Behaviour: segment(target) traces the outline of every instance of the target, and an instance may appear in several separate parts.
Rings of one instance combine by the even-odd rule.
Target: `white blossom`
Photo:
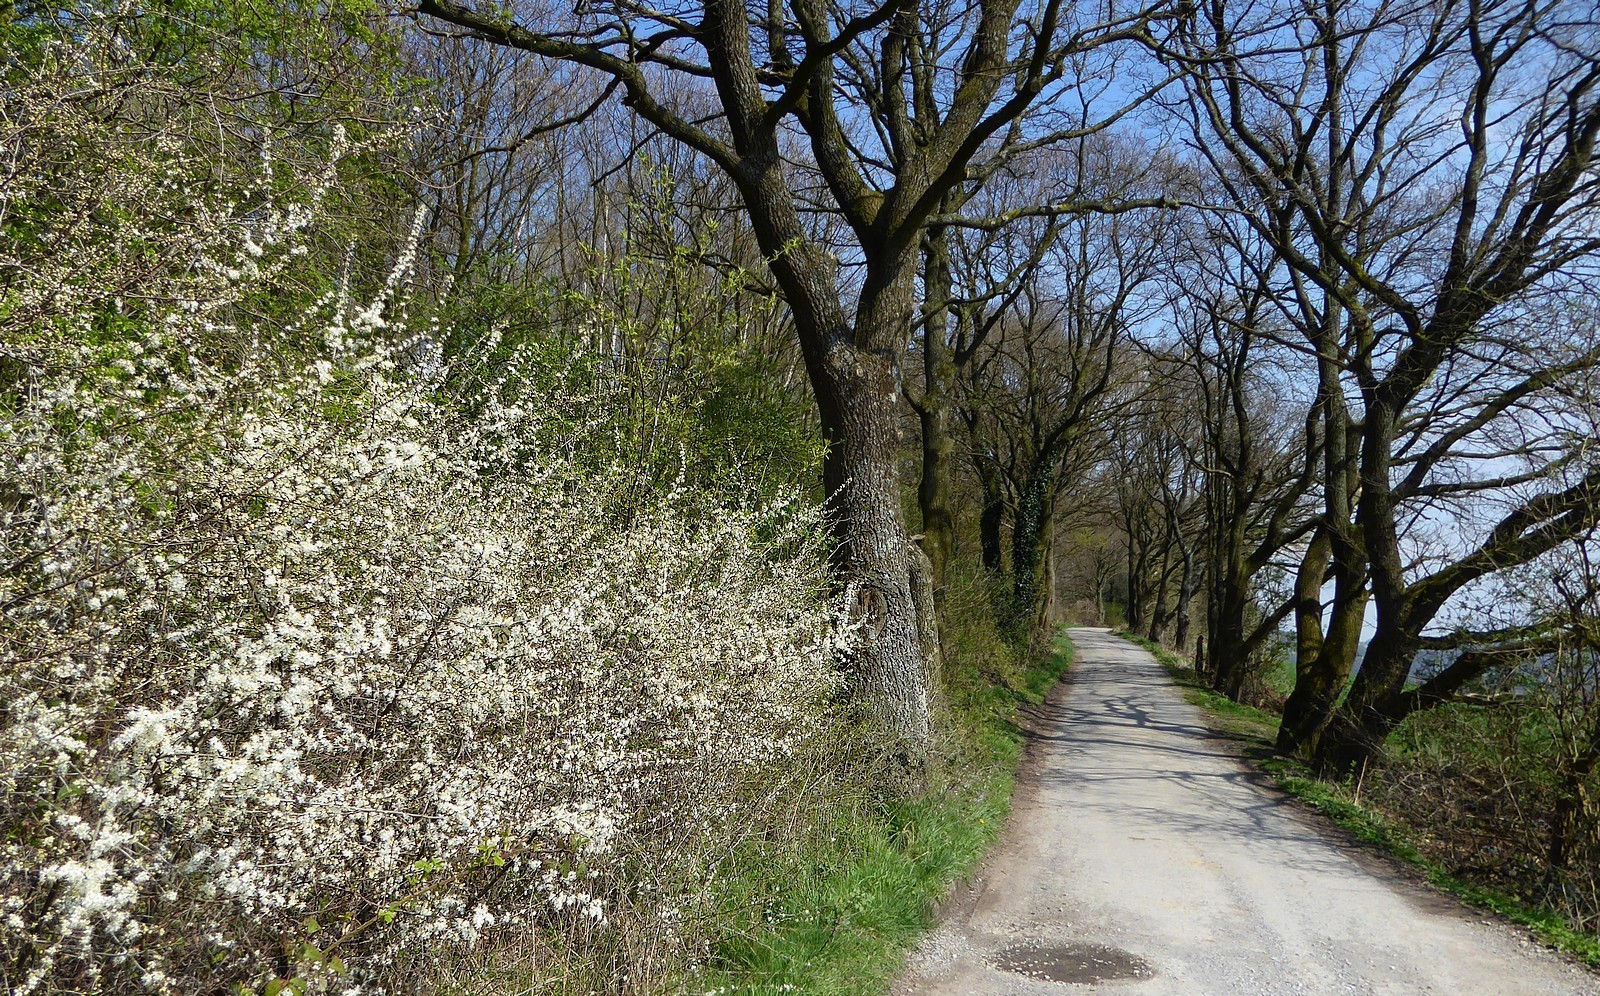
[[[0,245],[0,271],[13,273],[0,357],[23,372],[20,402],[0,408],[0,457],[10,469],[0,499],[0,541],[9,570],[0,575],[0,808],[0,946],[18,969],[13,991],[220,991],[264,978],[308,946],[337,951],[350,987],[379,986],[395,957],[505,930],[594,929],[618,900],[677,914],[693,897],[634,890],[630,860],[671,855],[733,820],[735,788],[815,735],[837,683],[832,664],[849,637],[826,602],[816,511],[793,503],[696,515],[682,493],[634,505],[623,528],[606,509],[626,477],[579,469],[567,422],[603,426],[607,398],[514,389],[522,353],[468,406],[441,401],[447,371],[426,337],[407,337],[401,319],[422,213],[388,280],[363,301],[348,289],[312,303],[283,328],[232,304],[273,290],[303,250],[350,139],[339,131],[329,160],[303,176],[298,192],[243,203],[240,192],[191,190],[178,147],[111,162],[54,234],[82,251],[22,260]],[[26,169],[48,130],[92,139],[104,125],[64,96],[73,73],[34,84],[51,117],[0,122],[0,143],[18,164],[3,189],[8,204],[41,193],[49,171]],[[130,300],[128,266],[158,248],[164,277],[139,269],[140,320],[118,339],[92,333],[100,317]]]

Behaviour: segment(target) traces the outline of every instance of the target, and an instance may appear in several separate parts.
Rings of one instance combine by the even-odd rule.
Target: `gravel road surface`
[[[1068,680],[1039,715],[1006,836],[972,887],[954,901],[943,926],[918,947],[897,994],[1058,994],[1076,992],[1218,996],[1225,994],[1488,994],[1600,993],[1598,978],[1542,949],[1520,933],[1402,876],[1388,863],[1336,838],[1246,768],[1227,744],[1213,738],[1150,654],[1102,630],[1073,630],[1078,656]]]

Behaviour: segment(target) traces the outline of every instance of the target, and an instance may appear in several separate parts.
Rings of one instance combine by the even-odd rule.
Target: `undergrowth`
[[[1292,758],[1277,756],[1259,761],[1259,766],[1273,777],[1279,788],[1324,816],[1354,838],[1415,867],[1430,884],[1477,907],[1487,909],[1535,933],[1542,941],[1594,968],[1600,968],[1600,936],[1574,929],[1569,921],[1557,913],[1460,876],[1423,852],[1417,832],[1360,801],[1363,785],[1356,778],[1335,783],[1315,776],[1305,765]],[[1258,747],[1272,748],[1280,718],[1268,711],[1234,702],[1206,686],[1187,661],[1166,648],[1123,631],[1119,635],[1150,651],[1172,676],[1188,701],[1202,708],[1212,729],[1239,739],[1258,742]]]
[[[717,924],[701,967],[682,985],[698,993],[765,993],[856,994],[886,991],[911,944],[934,923],[937,906],[958,882],[972,872],[1005,824],[1023,743],[1018,711],[1041,702],[1070,664],[1074,646],[1062,635],[1047,653],[1023,654],[995,635],[976,599],[972,606],[948,606],[940,750],[919,791],[905,800],[850,772],[827,772],[799,799],[811,808],[794,814],[794,833],[747,840],[726,862],[716,890]]]

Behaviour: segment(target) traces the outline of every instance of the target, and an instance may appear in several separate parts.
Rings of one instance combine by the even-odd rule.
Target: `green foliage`
[[[0,33],[9,60],[20,66],[42,55],[50,40],[81,29],[82,24],[114,16],[129,51],[152,63],[170,67],[176,81],[203,71],[207,57],[249,51],[256,56],[255,66],[267,71],[321,64],[336,69],[355,65],[347,56],[350,46],[359,46],[371,75],[339,80],[344,93],[372,93],[389,79],[385,71],[393,69],[394,44],[378,29],[382,12],[376,0],[280,0],[271,4],[248,0],[164,0],[158,3],[113,4],[105,1],[71,5],[25,1],[0,6]]]
[[[822,450],[806,392],[784,387],[784,371],[769,326],[776,314],[776,296],[751,292],[752,273],[718,261],[714,250],[720,229],[714,219],[686,223],[676,217],[674,177],[662,167],[649,172],[650,186],[643,198],[632,202],[622,248],[608,257],[595,253],[589,293],[574,293],[568,298],[589,333],[612,358],[606,374],[624,389],[626,407],[622,412],[643,474],[671,479],[675,470],[704,485],[715,486],[732,466],[756,477],[758,490],[818,477]]]
[[[935,908],[958,880],[972,872],[1003,829],[1023,742],[1017,711],[1042,701],[1071,663],[1073,644],[1062,635],[1050,655],[1023,662],[994,629],[993,617],[957,600],[946,621],[946,706],[942,716],[942,752],[921,791],[911,800],[897,800],[883,790],[863,789],[873,781],[862,772],[832,772],[798,800],[789,834],[749,840],[727,863],[716,904],[723,919],[705,969],[693,979],[697,992],[853,994],[886,990],[908,948],[934,922]]]
[[[1557,718],[1541,703],[1531,699],[1514,708],[1487,706],[1469,701],[1452,702],[1411,714],[1391,735],[1385,746],[1386,755],[1396,762],[1429,770],[1442,770],[1448,767],[1498,767],[1508,761],[1515,761],[1519,778],[1549,784],[1554,778],[1554,772],[1548,763],[1558,749]]]
[[[14,4],[0,9],[7,140],[27,149],[31,168],[8,176],[0,238],[24,264],[57,265],[63,244],[73,246],[74,267],[62,267],[65,288],[81,296],[101,295],[107,304],[89,327],[74,327],[72,337],[104,344],[130,343],[148,335],[152,312],[211,268],[245,269],[250,261],[236,235],[303,197],[308,176],[341,181],[341,196],[317,208],[323,222],[266,290],[246,279],[218,316],[225,321],[238,311],[289,328],[317,318],[306,312],[340,293],[368,298],[385,277],[405,238],[417,195],[393,163],[407,137],[397,115],[401,85],[395,38],[379,30],[379,10],[373,0],[299,0],[265,4],[242,0],[176,0],[168,3]],[[208,362],[255,347],[221,341],[199,345]],[[46,321],[22,332],[24,342],[62,338]],[[225,201],[233,217],[225,224],[199,206]],[[70,80],[54,100],[38,88],[48,80]],[[16,306],[0,275],[0,312]]]
[[[651,199],[631,205],[629,229],[618,236],[622,249],[613,258],[594,253],[585,291],[547,283],[487,285],[461,289],[446,309],[444,352],[462,378],[499,383],[501,393],[538,395],[558,382],[604,404],[606,419],[595,423],[592,405],[570,430],[586,439],[581,458],[598,464],[628,466],[639,493],[674,487],[726,499],[764,500],[797,487],[813,487],[820,474],[822,444],[805,386],[786,377],[772,324],[777,312],[774,298],[749,292],[750,274],[738,269],[719,274],[708,266],[704,246],[716,239],[716,230],[687,229],[672,218],[672,178],[657,171]]]
[[[1389,736],[1384,753],[1365,773],[1363,799],[1402,825],[1414,829],[1429,860],[1477,885],[1529,906],[1561,914],[1575,930],[1600,933],[1600,897],[1596,893],[1593,800],[1600,791],[1600,772],[1577,767],[1587,734],[1582,699],[1576,705],[1537,688],[1509,694],[1502,683],[1492,683],[1471,699],[1455,701],[1411,715]]]
[[[1480,908],[1488,909],[1532,931],[1548,944],[1575,957],[1592,967],[1600,968],[1600,936],[1575,930],[1568,921],[1552,910],[1535,906],[1497,889],[1487,887],[1452,873],[1439,863],[1426,857],[1410,831],[1379,813],[1356,803],[1351,784],[1336,784],[1312,777],[1292,761],[1277,760],[1266,763],[1281,788],[1321,813],[1352,836],[1422,870],[1428,882]]]
[[[717,939],[703,983],[707,988],[729,992],[769,993],[786,990],[822,994],[854,994],[885,986],[898,966],[901,952],[932,923],[933,907],[956,879],[972,870],[1003,824],[1010,790],[1010,777],[997,774],[971,783],[937,785],[955,794],[936,791],[911,802],[880,802],[862,796],[833,804],[800,830],[801,839],[790,845],[770,841],[734,858],[717,900],[732,915]]]
[[[1355,803],[1349,793],[1348,787],[1309,776],[1291,761],[1275,758],[1264,765],[1273,774],[1281,788],[1331,819],[1343,829],[1361,841],[1374,845],[1409,863],[1424,865],[1423,857],[1402,831],[1379,814]]]

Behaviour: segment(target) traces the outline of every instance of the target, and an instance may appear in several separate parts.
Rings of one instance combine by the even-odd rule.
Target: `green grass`
[[[1278,759],[1264,763],[1281,788],[1324,815],[1349,834],[1419,869],[1429,883],[1475,906],[1489,910],[1532,931],[1547,944],[1574,957],[1593,968],[1600,968],[1600,936],[1575,930],[1561,915],[1523,902],[1503,892],[1463,879],[1421,853],[1406,830],[1381,814],[1355,803],[1349,785],[1336,784],[1309,776],[1300,765],[1288,760]]]
[[[934,924],[936,907],[959,881],[971,874],[1004,827],[1024,738],[1017,721],[1020,708],[1041,702],[1069,666],[1074,648],[1063,635],[1051,653],[1003,681],[971,677],[950,690],[946,756],[914,799],[899,801],[865,795],[855,801],[826,807],[813,815],[797,848],[777,853],[758,848],[731,861],[721,885],[718,906],[735,912],[714,942],[705,970],[683,987],[699,993],[757,993],[860,994],[886,992],[911,945]]]
[[[1463,879],[1424,855],[1407,829],[1374,810],[1359,804],[1355,787],[1347,783],[1335,783],[1315,777],[1304,765],[1291,758],[1276,757],[1259,762],[1281,789],[1323,815],[1347,834],[1418,869],[1429,883],[1477,907],[1487,909],[1528,929],[1549,945],[1572,956],[1593,968],[1600,968],[1600,937],[1573,929],[1567,921],[1554,912],[1531,906],[1500,891]],[[1272,746],[1280,718],[1269,712],[1236,703],[1204,686],[1189,663],[1165,648],[1129,633],[1117,634],[1149,650],[1174,678],[1188,701],[1202,708],[1214,730]]]

